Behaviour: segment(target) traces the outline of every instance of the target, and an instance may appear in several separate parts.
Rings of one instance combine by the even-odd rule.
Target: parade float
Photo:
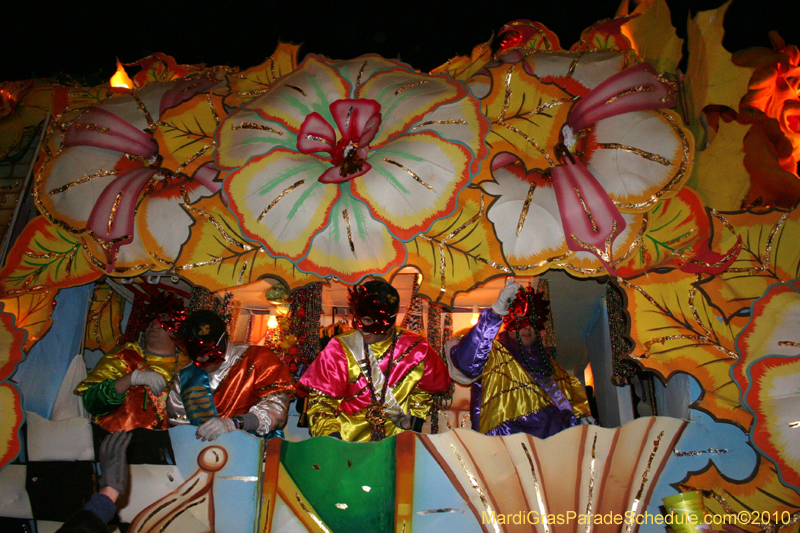
[[[655,385],[684,397],[683,406],[635,410],[615,392],[597,399],[617,404],[604,427],[579,426],[542,441],[525,435],[489,437],[465,429],[455,405],[440,405],[422,433],[407,433],[376,443],[356,444],[309,436],[290,419],[286,439],[263,440],[237,431],[208,446],[184,426],[164,432],[160,447],[131,460],[131,489],[118,514],[129,531],[664,531],[665,525],[635,517],[662,516],[661,499],[684,491],[702,491],[708,514],[749,531],[798,531],[800,516],[800,327],[800,247],[798,159],[800,155],[800,51],[773,33],[772,47],[729,53],[721,46],[724,6],[688,20],[685,73],[679,70],[682,48],[663,1],[651,0],[595,23],[568,49],[543,21],[513,20],[495,38],[427,73],[377,55],[333,60],[282,42],[264,63],[247,69],[182,64],[160,53],[120,67],[119,80],[88,87],[38,79],[0,84],[0,172],[5,261],[0,276],[0,455],[1,515],[52,532],[65,517],[52,501],[76,506],[94,487],[63,487],[64,475],[48,479],[55,467],[91,470],[97,443],[88,417],[71,391],[97,359],[123,336],[145,299],[166,289],[200,305],[215,305],[230,318],[230,335],[241,342],[271,345],[297,378],[318,352],[316,337],[346,323],[346,288],[374,276],[404,287],[403,326],[425,332],[440,352],[453,331],[467,326],[471,308],[492,304],[471,295],[512,275],[548,291],[556,309],[555,273],[605,282],[601,319],[581,341],[602,347],[592,361],[597,391],[652,376],[642,396],[654,396]],[[586,360],[567,369],[582,373]]]

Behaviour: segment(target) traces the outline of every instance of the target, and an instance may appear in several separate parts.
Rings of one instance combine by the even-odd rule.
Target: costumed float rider
[[[191,313],[179,330],[179,336],[194,363],[179,371],[180,388],[173,389],[170,399],[172,424],[190,424],[198,426],[196,437],[205,441],[213,441],[223,434],[237,430],[252,432],[260,436],[282,436],[281,429],[285,426],[288,416],[288,407],[294,393],[295,385],[288,369],[268,347],[235,344],[227,341],[226,322],[217,314],[209,309]]]
[[[462,338],[447,343],[451,377],[462,385],[472,384],[470,409],[473,429],[489,435],[506,435],[523,432],[539,438],[545,438],[575,425],[592,422],[587,395],[580,381],[569,374],[554,361],[542,342],[548,304],[541,294],[530,288],[523,289],[510,277],[492,307],[483,310],[476,325]],[[498,337],[501,325],[506,327]]]
[[[334,337],[301,377],[299,384],[300,394],[310,394],[308,412],[311,436],[330,435],[348,441],[377,441],[409,429],[419,430],[431,407],[434,395],[449,389],[450,381],[446,366],[424,337],[395,327],[396,317],[399,307],[399,295],[395,288],[383,280],[373,280],[349,290],[349,305],[354,315],[353,324],[354,330]]]
[[[149,306],[149,315],[153,318],[145,329],[143,341],[127,343],[104,355],[82,383],[75,389],[75,394],[81,395],[85,409],[93,416],[96,423],[108,431],[128,431],[138,427],[150,429],[168,429],[167,398],[180,369],[192,361],[175,344],[175,335],[179,326],[186,316],[186,311],[181,301],[170,294],[162,293]]]

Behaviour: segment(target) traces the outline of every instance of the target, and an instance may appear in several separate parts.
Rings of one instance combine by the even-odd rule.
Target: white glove
[[[496,300],[491,309],[496,314],[500,316],[504,316],[508,315],[511,305],[515,298],[520,287],[520,285],[516,283],[514,277],[509,277],[504,288],[500,292]]]
[[[131,380],[131,386],[145,386],[149,388],[154,395],[159,396],[163,391],[166,386],[166,381],[164,377],[156,371],[148,370],[137,370],[132,371]]]
[[[198,429],[196,433],[196,438],[202,439],[202,441],[215,441],[220,435],[237,430],[233,420],[229,418],[224,418],[214,417],[202,424]]]
[[[412,426],[412,421],[410,415],[404,413],[403,417],[397,421],[396,426],[401,429],[406,430],[410,430]]]

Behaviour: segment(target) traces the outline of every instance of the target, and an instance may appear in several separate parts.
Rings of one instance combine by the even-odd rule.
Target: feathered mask
[[[353,327],[364,332],[380,335],[385,333],[396,323],[396,315],[399,308],[399,296],[396,290],[388,283],[381,281],[370,281],[363,285],[357,286],[348,290],[348,303],[354,315],[353,322]],[[374,321],[366,326],[363,321],[363,317],[369,317]]]
[[[544,297],[544,293],[537,292],[531,287],[526,287],[519,290],[515,299],[512,303],[508,315],[504,317],[503,323],[506,330],[515,331],[531,325],[537,331],[545,329],[547,317],[549,312],[549,303]]]

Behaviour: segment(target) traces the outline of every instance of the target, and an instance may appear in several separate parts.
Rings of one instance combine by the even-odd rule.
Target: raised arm
[[[508,314],[510,306],[514,299],[520,286],[516,283],[513,277],[508,279],[492,307],[482,311],[476,324],[467,334],[456,343],[448,343],[448,357],[452,364],[451,371],[451,377],[459,383],[466,384],[476,380],[481,374],[488,357],[494,339],[499,331],[504,316]]]

